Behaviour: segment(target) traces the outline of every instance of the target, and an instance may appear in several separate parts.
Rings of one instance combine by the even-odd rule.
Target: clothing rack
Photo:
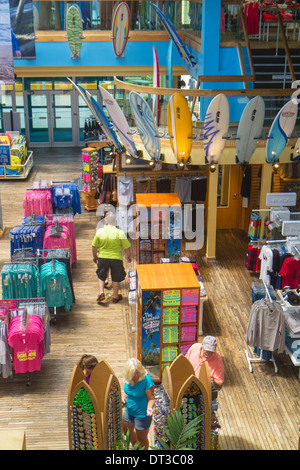
[[[271,358],[266,360],[262,358],[263,354],[263,350],[261,348],[260,351],[260,356],[256,358],[257,357],[250,357],[247,349],[246,348],[245,352],[248,364],[249,364],[249,369],[252,374],[253,371],[252,362],[259,363],[267,362],[269,361],[273,362],[275,371],[276,374],[278,372],[278,368],[275,361],[273,354],[272,354]],[[266,292],[266,296],[271,304],[273,301],[269,292],[269,290],[264,280],[263,279],[263,284]]]

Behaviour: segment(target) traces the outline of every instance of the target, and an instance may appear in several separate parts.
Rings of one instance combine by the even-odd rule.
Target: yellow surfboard
[[[168,132],[171,139],[171,146],[178,163],[186,163],[190,156],[192,145],[192,138],[193,134],[191,113],[187,101],[184,96],[176,92],[171,97],[168,104],[167,115]]]

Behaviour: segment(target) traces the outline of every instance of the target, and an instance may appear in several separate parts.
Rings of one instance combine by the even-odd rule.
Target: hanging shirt
[[[289,257],[284,260],[281,268],[279,272],[279,274],[282,278],[282,288],[286,286],[290,286],[291,288],[296,289],[300,283],[300,260],[298,260],[292,257]]]
[[[32,372],[41,369],[41,360],[44,356],[43,337],[44,332],[42,319],[37,316],[33,315],[28,317],[26,326],[24,328],[23,323],[22,316],[18,316],[12,319],[9,327],[8,338],[8,342],[13,351],[13,359],[14,369],[16,373],[21,373]]]
[[[259,255],[259,259],[261,260],[260,275],[260,279],[264,280],[267,285],[271,285],[271,278],[269,273],[272,272],[273,268],[273,254],[272,250],[269,246],[265,245],[264,245],[261,250],[260,254]]]

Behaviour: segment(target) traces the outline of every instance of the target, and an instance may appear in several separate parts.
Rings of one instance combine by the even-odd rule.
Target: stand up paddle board
[[[155,47],[153,44],[153,87],[157,88],[160,86],[159,73],[159,66],[157,52]],[[159,123],[159,95],[154,94],[156,95],[153,95],[153,114],[156,118],[156,123],[158,127]]]
[[[121,57],[123,54],[129,37],[130,17],[130,11],[128,6],[126,2],[121,2],[114,7],[112,26],[112,36],[114,52],[117,57]]]
[[[266,161],[272,163],[277,160],[283,151],[286,146],[288,139],[291,135],[294,129],[297,117],[298,105],[291,100],[283,106],[274,119],[274,120],[269,131],[267,143],[266,148]]]
[[[265,111],[265,105],[263,100],[260,96],[256,96],[248,102],[243,111],[239,124],[237,132],[237,140],[236,147],[238,162],[243,163],[249,162],[257,146],[258,139],[261,135],[264,121]]]
[[[170,37],[173,41],[175,46],[179,53],[181,57],[183,57],[186,62],[192,67],[196,65],[196,63],[193,59],[193,58],[189,52],[187,46],[182,41],[178,35],[175,29],[171,23],[164,14],[156,5],[155,3],[149,2],[150,6],[154,9],[157,14],[162,22],[167,32],[169,33]]]
[[[205,118],[204,125],[204,147],[206,158],[208,163],[217,163],[221,155],[225,145],[225,135],[228,131],[229,125],[229,105],[227,97],[224,94],[220,93],[213,98],[208,107]]]
[[[80,8],[76,5],[72,5],[67,9],[66,22],[66,29],[68,42],[70,49],[72,58],[75,59],[79,57],[82,46],[82,41],[83,37],[82,30],[83,30],[82,23],[82,18]]]
[[[120,153],[122,150],[116,134],[113,129],[113,127],[107,118],[105,114],[100,106],[95,99],[85,88],[80,85],[76,85],[69,77],[67,77],[74,87],[79,94],[83,99],[89,108],[95,118],[97,122],[103,130],[107,138],[111,144],[115,146]]]
[[[107,90],[100,86],[99,88],[102,98],[112,122],[114,126],[117,130],[119,138],[128,153],[135,158],[138,158],[137,150],[134,141],[130,138],[131,131],[127,121],[122,111],[117,102],[111,94]]]
[[[147,152],[152,160],[159,160],[160,156],[160,140],[158,136],[158,131],[153,114],[148,104],[141,95],[136,92],[130,91],[129,97],[132,113],[141,139]]]
[[[187,101],[184,96],[178,93],[174,93],[170,98],[168,105],[167,115],[168,133],[171,138],[171,146],[178,163],[186,163],[190,156],[192,145],[192,137],[193,133],[192,124],[192,120],[190,110]]]

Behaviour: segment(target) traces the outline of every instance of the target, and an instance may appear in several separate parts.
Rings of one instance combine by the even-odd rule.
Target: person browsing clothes
[[[220,390],[224,382],[224,367],[222,358],[216,350],[217,346],[217,339],[213,336],[206,336],[201,343],[196,343],[191,346],[188,350],[185,356],[191,363],[194,368],[196,377],[199,377],[200,368],[203,363],[207,361],[209,368],[211,380],[216,390]]]
[[[122,299],[122,295],[119,292],[119,283],[124,280],[126,275],[123,263],[123,250],[125,251],[129,264],[131,261],[131,245],[124,232],[116,227],[116,218],[114,213],[107,213],[105,219],[105,226],[100,228],[96,233],[92,243],[93,262],[98,265],[96,272],[98,279],[100,292],[97,301],[100,304],[105,298],[104,289],[109,269],[110,269],[113,289],[113,302],[116,303]]]
[[[148,438],[149,430],[152,420],[154,401],[154,381],[138,359],[134,358],[130,358],[125,364],[123,372],[123,376],[125,380],[124,393],[122,399],[126,407],[123,414],[122,423],[123,432],[126,434],[128,428],[129,430],[131,444],[139,443],[139,447],[143,447],[146,451],[149,445]]]

